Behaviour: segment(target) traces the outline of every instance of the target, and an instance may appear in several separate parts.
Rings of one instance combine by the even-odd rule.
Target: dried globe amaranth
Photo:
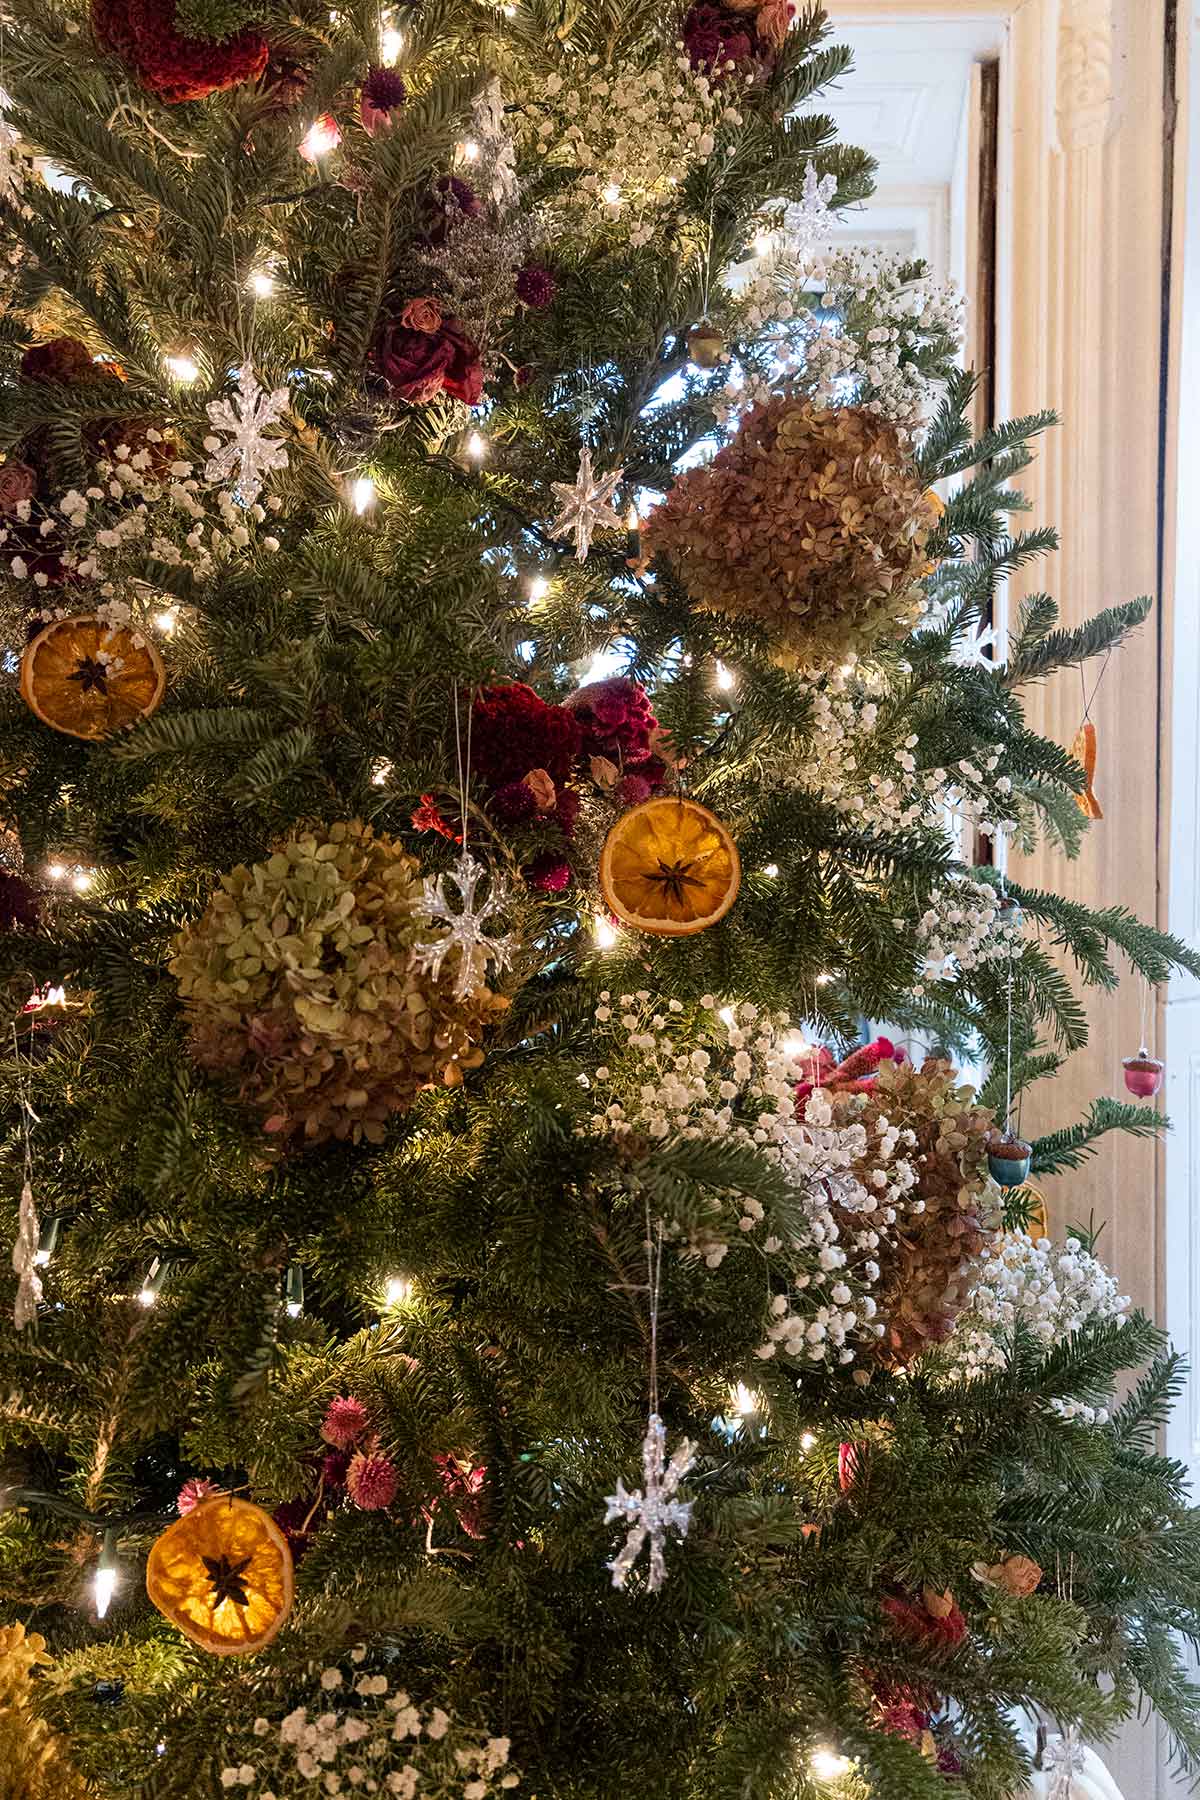
[[[459,1002],[452,993],[461,951],[452,948],[436,980],[412,968],[412,947],[439,935],[423,911],[420,867],[393,840],[358,820],[301,829],[280,844],[267,861],[225,874],[202,917],[178,937],[172,964],[189,1024],[191,1051],[202,1068],[240,1077],[240,1096],[263,1111],[265,1131],[316,1143],[332,1139],[381,1141],[389,1114],[405,1111],[423,1088],[460,1083],[463,1071],[482,1062],[481,1037],[510,1002],[478,984]]]
[[[870,1089],[864,1093],[833,1093],[834,1113],[840,1123],[863,1123],[872,1145],[886,1129],[912,1132],[914,1141],[902,1152],[918,1170],[916,1187],[897,1208],[896,1222],[858,1210],[842,1220],[849,1233],[877,1229],[880,1241],[875,1256],[881,1271],[877,1291],[880,1318],[886,1328],[876,1354],[890,1368],[904,1368],[923,1350],[946,1339],[964,1303],[980,1256],[997,1241],[1002,1222],[1002,1198],[988,1171],[987,1140],[993,1124],[993,1113],[977,1104],[974,1089],[962,1083],[951,1063],[929,1058],[919,1070],[909,1063],[881,1062]]]
[[[733,440],[707,465],[683,473],[643,529],[647,554],[664,560],[700,610],[762,623],[770,634],[778,660],[788,666],[825,667],[908,631],[920,615],[921,597],[916,584],[929,567],[925,546],[939,514],[894,426],[868,411],[854,407],[821,409],[799,396],[778,396],[750,410]]]

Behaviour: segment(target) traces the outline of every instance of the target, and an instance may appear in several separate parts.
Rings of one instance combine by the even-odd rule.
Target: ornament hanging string
[[[1107,671],[1112,653],[1111,646],[1105,656],[1104,660],[1089,697],[1087,691],[1082,660],[1078,665],[1081,685],[1081,695],[1083,703],[1083,722],[1089,721],[1091,708],[1095,701],[1101,684]]]
[[[14,1326],[19,1332],[36,1319],[37,1307],[42,1297],[43,1285],[37,1269],[39,1226],[32,1188],[33,1166],[32,1127],[40,1121],[32,1106],[30,1085],[32,1058],[22,1061],[15,1020],[11,1031],[13,1056],[17,1074],[17,1094],[23,1143],[23,1181],[19,1204],[17,1233],[12,1254],[12,1266],[18,1282],[13,1311]]]

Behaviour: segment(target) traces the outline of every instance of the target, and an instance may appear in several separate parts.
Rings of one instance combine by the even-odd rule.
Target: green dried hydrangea
[[[331,1139],[380,1142],[389,1115],[406,1110],[423,1087],[460,1083],[463,1070],[481,1063],[480,1038],[509,1002],[480,984],[461,1002],[452,993],[460,952],[452,948],[436,980],[411,968],[413,945],[434,935],[423,910],[420,865],[389,837],[356,820],[301,829],[279,845],[267,861],[224,874],[203,916],[179,935],[170,967],[180,986],[194,1058],[205,1069],[239,1076],[241,1097],[265,1113],[264,1131],[316,1143]]]

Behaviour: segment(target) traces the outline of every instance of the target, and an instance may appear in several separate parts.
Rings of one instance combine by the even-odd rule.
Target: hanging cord
[[[1107,671],[1112,652],[1111,646],[1106,654],[1098,676],[1089,697],[1087,693],[1082,660],[1078,665],[1081,687],[1081,696],[1083,704],[1083,719],[1086,723],[1090,717],[1091,708],[1095,701],[1101,684]]]
[[[647,1289],[649,1296],[650,1333],[649,1338],[649,1409],[652,1416],[659,1416],[658,1366],[658,1321],[662,1258],[663,1230],[661,1219],[656,1228],[652,1225],[648,1195],[645,1202],[647,1273]]]
[[[466,729],[465,759],[457,691],[454,700],[455,741],[460,807],[462,855],[466,855],[468,832],[468,790],[474,703],[476,692],[473,686],[469,696]]]

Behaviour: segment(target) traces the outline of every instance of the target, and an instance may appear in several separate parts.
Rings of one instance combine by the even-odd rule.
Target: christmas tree
[[[1149,609],[1135,600],[1067,629],[1041,594],[998,636],[1005,577],[1054,548],[1052,530],[1013,525],[1042,415],[973,434],[958,301],[918,263],[829,246],[835,217],[870,190],[870,159],[838,144],[814,97],[847,66],[817,7],[778,0],[643,4],[420,0],[402,9],[251,0],[14,0],[2,30],[0,524],[4,1201],[14,1252],[3,1339],[0,1748],[22,1796],[536,1795],[539,1800],[1009,1797],[1025,1792],[1040,1719],[1068,1793],[1078,1745],[1153,1704],[1184,1768],[1200,1759],[1200,1712],[1180,1648],[1200,1634],[1200,1523],[1156,1437],[1180,1382],[1178,1360],[1097,1259],[1085,1166],[1106,1131],[1158,1132],[1155,1059],[1133,1059],[1129,1097],[1024,1144],[1020,1095],[1087,1045],[1080,991],[1197,967],[1183,947],[1115,907],[1096,912],[1004,881],[1004,845],[1050,838],[1069,856],[1094,813],[1089,732],[1069,751],[1029,729],[1020,689],[1113,650]],[[1073,1210],[1047,1221],[1036,1178],[1076,1169]]]

